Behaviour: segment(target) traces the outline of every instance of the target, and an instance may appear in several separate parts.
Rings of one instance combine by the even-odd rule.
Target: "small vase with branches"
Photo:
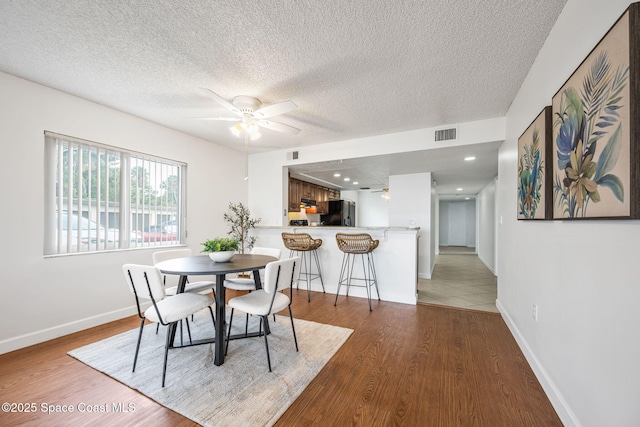
[[[241,203],[235,204],[231,202],[229,205],[228,212],[224,214],[224,220],[231,225],[231,230],[227,233],[234,239],[238,240],[240,253],[243,254],[251,250],[255,244],[256,238],[255,236],[249,236],[250,229],[255,227],[261,220],[260,218],[256,219],[252,218],[250,210]]]

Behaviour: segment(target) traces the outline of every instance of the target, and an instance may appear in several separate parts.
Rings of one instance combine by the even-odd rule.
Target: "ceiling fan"
[[[289,100],[265,106],[262,106],[261,101],[253,97],[242,95],[234,97],[230,103],[222,97],[209,89],[205,88],[200,88],[201,91],[237,116],[238,117],[226,117],[208,118],[208,120],[233,121],[239,122],[230,129],[238,138],[244,129],[251,139],[254,140],[260,137],[258,126],[279,132],[290,134],[298,134],[301,130],[292,126],[270,120],[267,120],[271,117],[284,114],[297,108],[297,106],[294,102]]]
[[[375,190],[370,193],[382,193],[381,196],[381,198],[388,200],[390,198],[389,193],[389,188],[384,188],[380,190]]]

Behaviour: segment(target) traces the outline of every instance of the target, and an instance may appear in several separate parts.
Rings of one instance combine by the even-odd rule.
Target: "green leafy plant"
[[[238,240],[231,238],[224,237],[222,238],[217,238],[208,240],[202,243],[203,244],[203,248],[202,252],[211,252],[232,251],[238,250],[239,244]]]
[[[228,234],[239,242],[240,249],[240,253],[244,254],[246,250],[251,250],[255,244],[256,238],[255,236],[249,236],[250,229],[255,227],[262,219],[253,219],[249,210],[241,203],[235,204],[230,202],[229,207],[229,212],[224,214],[224,220],[231,225],[231,230],[226,234]]]

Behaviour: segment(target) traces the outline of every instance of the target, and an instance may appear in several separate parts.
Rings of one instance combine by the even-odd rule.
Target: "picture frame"
[[[551,106],[546,106],[538,115],[518,139],[518,159],[517,182],[518,193],[517,202],[517,220],[543,220],[552,218],[553,208],[551,178],[552,180],[552,152],[551,148],[552,136],[552,111]]]
[[[634,3],[626,10],[553,97],[552,104],[553,123],[552,128],[553,178],[552,184],[553,202],[553,219],[640,219],[640,148],[640,113],[638,103],[640,99],[640,3]]]

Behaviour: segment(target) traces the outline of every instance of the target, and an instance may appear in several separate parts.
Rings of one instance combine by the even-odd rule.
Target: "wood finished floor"
[[[333,307],[333,294],[313,293],[311,303],[306,302],[306,290],[294,291],[294,317],[355,329],[350,338],[278,421],[277,426],[328,425],[386,426],[391,425],[427,426],[562,426],[560,421],[529,366],[501,318],[498,314],[425,305],[414,306],[375,301],[370,313],[365,298],[341,298],[337,307]],[[50,426],[55,425],[118,425],[191,426],[195,424],[113,379],[94,370],[66,355],[67,351],[139,326],[136,316],[104,325],[0,356],[0,389],[3,402],[34,403],[39,407],[36,413],[0,413],[0,425]],[[135,404],[134,413],[41,413],[40,408],[43,403],[51,405],[110,405],[118,402]],[[261,343],[256,343],[256,352],[265,351]]]

